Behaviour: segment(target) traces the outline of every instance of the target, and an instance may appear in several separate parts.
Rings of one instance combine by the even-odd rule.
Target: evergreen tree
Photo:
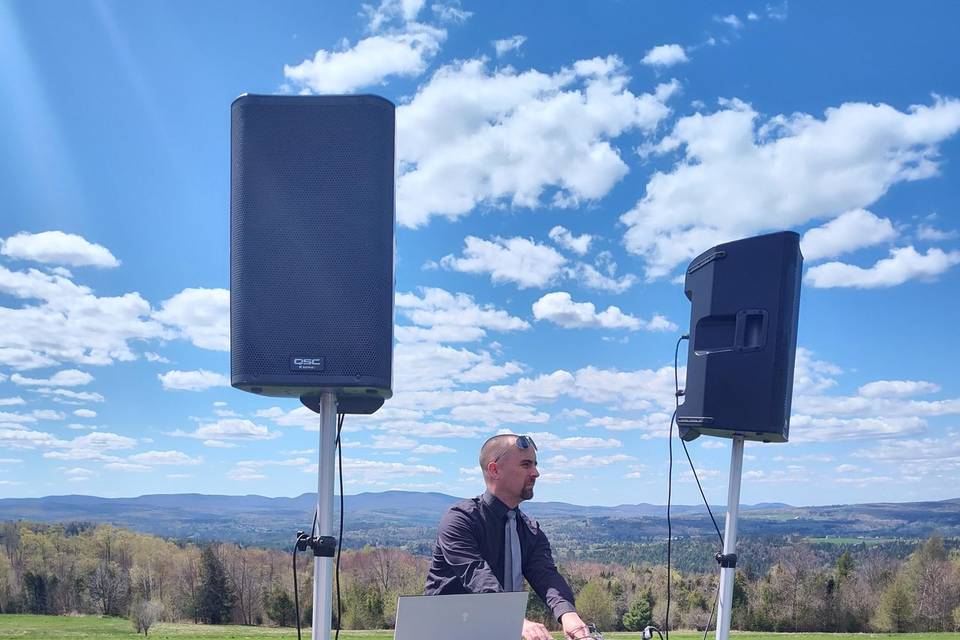
[[[624,628],[629,631],[641,631],[646,627],[652,623],[652,606],[649,591],[634,600],[630,606],[629,610],[624,614],[622,621]]]
[[[854,563],[849,549],[845,549],[843,553],[838,558],[836,564],[836,576],[838,582],[845,582],[854,570]]]
[[[281,627],[291,626],[296,617],[294,604],[293,600],[286,590],[279,585],[274,585],[264,593],[263,600],[264,611],[271,620]]]
[[[212,546],[208,546],[201,552],[200,584],[197,597],[197,609],[199,620],[209,624],[223,624],[229,621],[235,598],[222,564]]]

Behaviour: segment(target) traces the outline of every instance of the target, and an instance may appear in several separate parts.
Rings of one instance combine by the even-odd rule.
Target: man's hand
[[[563,627],[564,635],[565,640],[573,640],[577,638],[582,638],[588,635],[589,629],[577,613],[572,611],[562,615],[560,620]]]
[[[522,636],[523,640],[553,640],[547,629],[543,624],[524,619],[523,623]]]

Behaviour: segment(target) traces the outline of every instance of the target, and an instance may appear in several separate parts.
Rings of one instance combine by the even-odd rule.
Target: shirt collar
[[[507,512],[510,510],[508,506],[504,504],[501,500],[488,491],[485,491],[480,500],[499,517],[506,517]],[[519,515],[519,507],[516,510]]]

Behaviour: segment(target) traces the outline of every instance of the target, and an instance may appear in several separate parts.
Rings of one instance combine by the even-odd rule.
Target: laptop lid
[[[522,591],[515,592],[421,596],[399,596],[394,640],[520,640],[528,594]]]

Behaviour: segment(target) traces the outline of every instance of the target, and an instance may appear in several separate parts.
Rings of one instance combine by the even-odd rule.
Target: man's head
[[[487,488],[490,492],[513,509],[522,501],[532,499],[534,483],[538,477],[536,445],[530,437],[511,434],[501,434],[488,439],[481,448],[479,460]]]

